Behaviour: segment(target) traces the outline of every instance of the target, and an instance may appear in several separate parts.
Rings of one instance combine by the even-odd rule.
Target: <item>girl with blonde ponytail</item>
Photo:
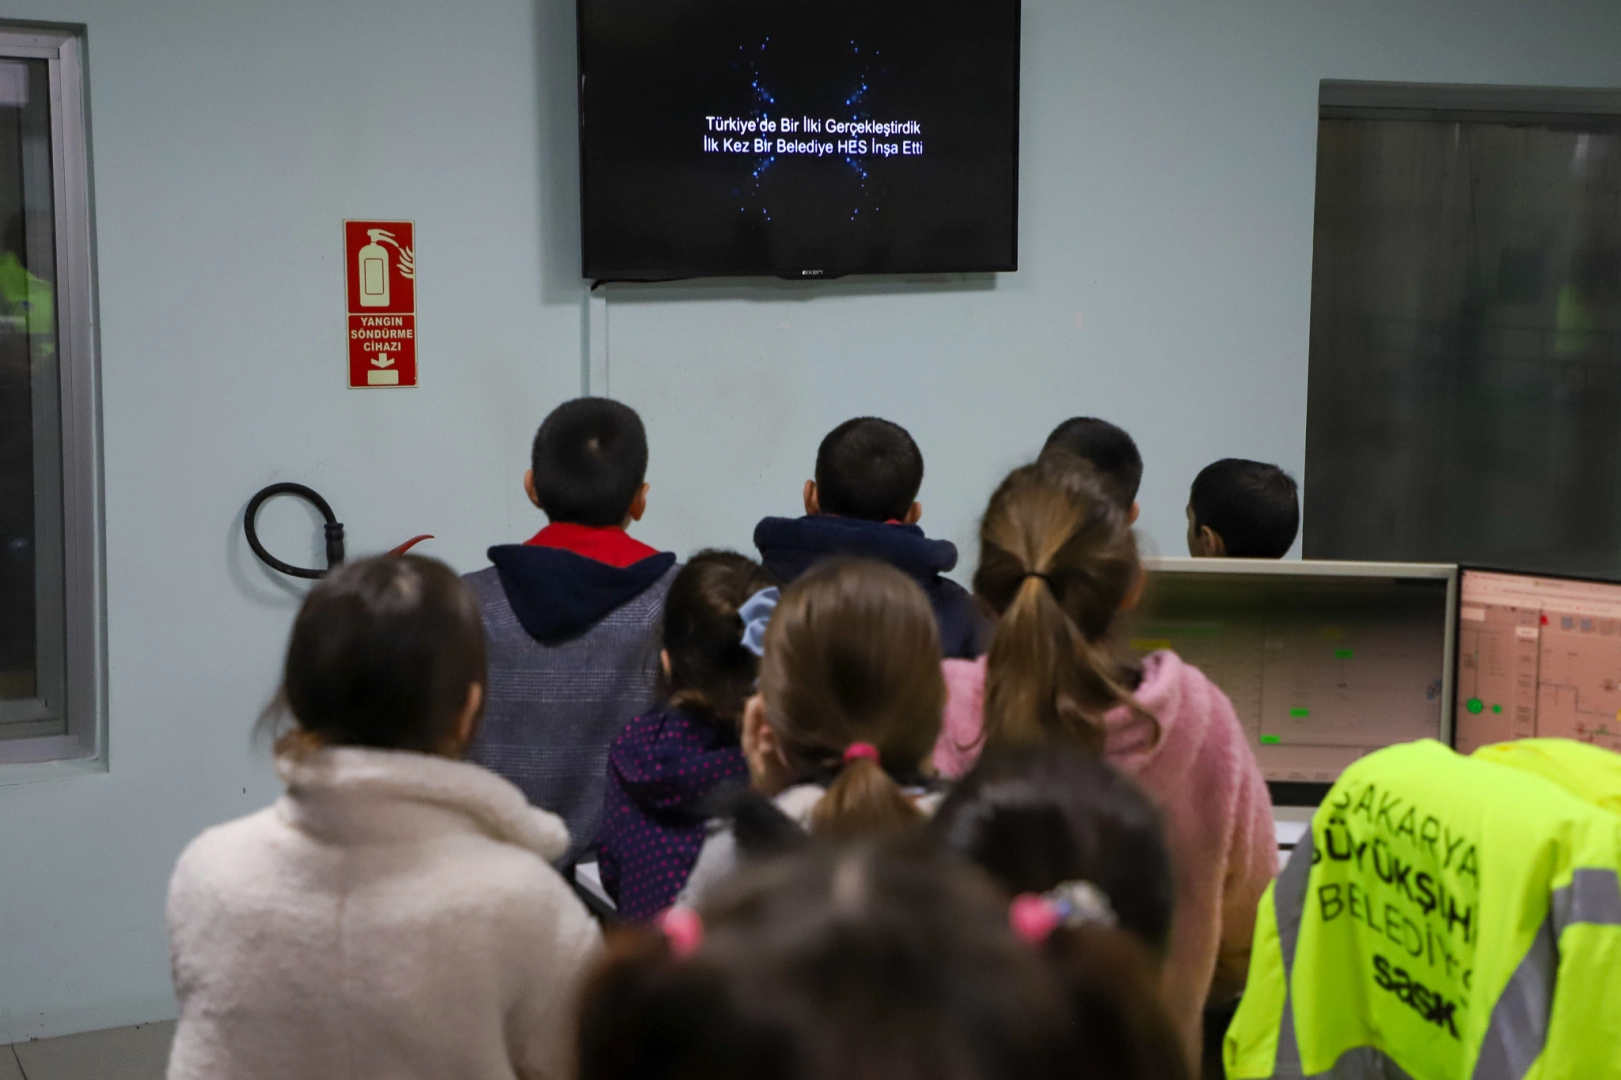
[[[1012,472],[994,493],[981,528],[982,557],[974,579],[975,591],[1000,616],[987,665],[985,740],[1022,744],[1062,736],[1103,754],[1105,715],[1122,705],[1156,728],[1158,723],[1132,697],[1142,673],[1135,665],[1122,660],[1110,643],[1116,613],[1133,604],[1143,577],[1127,513],[1105,491],[1096,473],[1083,461],[1054,450],[1036,464]]]
[[[1088,462],[1061,450],[1048,450],[1037,462],[1011,472],[992,496],[981,525],[981,561],[974,579],[975,594],[998,618],[989,654],[980,660],[945,662],[948,699],[934,764],[943,777],[961,776],[987,745],[1026,745],[1054,740],[1077,744],[1131,775],[1155,803],[1164,819],[1176,882],[1174,925],[1164,984],[1165,1003],[1181,1030],[1190,1061],[1198,1061],[1202,1009],[1236,995],[1244,983],[1257,902],[1276,871],[1276,843],[1267,788],[1230,701],[1205,675],[1167,650],[1134,658],[1117,639],[1120,615],[1134,606],[1145,581],[1128,515]]]
[[[846,839],[901,831],[919,825],[939,802],[927,789],[925,770],[938,738],[945,696],[938,629],[928,599],[913,579],[886,564],[861,560],[830,560],[811,569],[786,588],[764,634],[758,692],[745,707],[741,736],[753,792],[771,798],[782,813],[816,835]],[[736,864],[736,842],[729,825],[714,823],[680,898],[681,904],[695,899]]]

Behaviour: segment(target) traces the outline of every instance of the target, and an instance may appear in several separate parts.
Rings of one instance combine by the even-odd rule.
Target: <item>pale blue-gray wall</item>
[[[1025,0],[1019,274],[951,282],[613,287],[589,301],[578,277],[571,4],[566,0],[279,0],[8,0],[0,15],[88,24],[103,368],[111,769],[103,775],[0,787],[0,1042],[171,1015],[162,898],[173,858],[198,829],[267,804],[278,786],[247,733],[270,693],[297,591],[257,567],[241,542],[237,518],[248,495],[275,478],[309,481],[334,502],[357,551],[378,550],[419,531],[440,536],[422,549],[473,570],[488,543],[523,537],[539,523],[518,489],[529,437],[542,414],[589,379],[644,411],[653,443],[653,505],[640,536],[684,552],[705,544],[745,545],[758,515],[795,512],[817,438],[839,419],[873,411],[908,424],[928,455],[925,523],[972,550],[973,521],[998,473],[1032,453],[1054,421],[1083,410],[1115,418],[1137,435],[1147,459],[1143,526],[1151,549],[1178,553],[1187,480],[1211,458],[1244,454],[1302,471],[1317,81],[1329,78],[1604,86],[1621,85],[1621,7],[1609,0],[1372,2]],[[340,222],[345,217],[408,217],[417,221],[422,388],[385,394],[344,390]],[[315,559],[314,531],[300,509],[273,508],[265,531],[290,554]]]

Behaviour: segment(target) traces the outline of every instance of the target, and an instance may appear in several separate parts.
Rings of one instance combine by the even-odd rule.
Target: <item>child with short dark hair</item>
[[[337,565],[307,594],[291,630],[279,694],[261,723],[287,729],[276,742],[275,768],[287,790],[274,805],[199,835],[179,858],[167,897],[172,973],[180,1012],[167,1072],[171,1080],[260,1080],[271,1077],[346,1078],[358,1071],[398,1078],[567,1080],[574,1075],[573,1013],[582,981],[601,950],[600,931],[570,887],[550,865],[569,844],[562,820],[531,805],[512,783],[460,759],[478,727],[486,687],[484,635],[476,602],[453,570],[434,560],[406,554]]]
[[[658,671],[657,632],[665,594],[675,575],[675,557],[633,540],[626,530],[646,512],[648,448],[642,421],[630,407],[604,398],[580,398],[562,404],[547,417],[535,436],[524,491],[551,522],[526,543],[490,547],[492,567],[466,576],[480,606],[489,643],[489,691],[484,725],[469,757],[516,782],[533,803],[564,816],[572,840],[562,864],[572,863],[595,839],[602,810],[608,748],[624,724],[653,704]]]
[[[823,439],[817,454],[814,479],[806,481],[803,491],[805,516],[797,519],[767,517],[758,524],[753,538],[767,568],[785,582],[791,582],[815,563],[832,556],[864,557],[886,562],[912,577],[924,589],[937,618],[945,657],[973,657],[982,651],[983,622],[965,589],[943,575],[957,566],[958,552],[951,542],[928,539],[918,525],[923,509],[917,498],[924,477],[924,458],[910,434],[896,423],[873,417],[859,417],[840,424]]]
[[[1101,891],[1120,927],[1136,935],[1161,961],[1170,948],[1175,890],[1170,857],[1158,812],[1144,792],[1118,769],[1066,742],[990,747],[946,797],[929,828],[944,845],[988,871],[1010,894],[1046,893],[1067,882],[1085,881]]]
[[[1187,1078],[1169,1022],[1155,1000],[1152,974],[1135,939],[1110,927],[1106,913],[1057,897],[1025,895],[1012,904],[976,868],[915,840],[828,845],[758,863],[724,884],[697,909],[678,909],[662,919],[662,936],[646,931],[618,936],[583,997],[580,1024],[580,1080],[1178,1080]]]
[[[606,800],[598,843],[600,879],[623,919],[644,922],[668,907],[687,879],[705,838],[706,806],[713,795],[727,784],[746,785],[749,773],[738,734],[746,703],[754,692],[759,660],[746,643],[745,611],[771,603],[776,580],[755,561],[733,552],[707,550],[691,558],[677,574],[666,596],[663,617],[663,707],[633,719],[619,734],[609,752]]]
[[[1136,443],[1127,432],[1108,421],[1091,417],[1073,417],[1058,425],[1049,436],[1043,448],[1043,453],[1057,449],[1065,450],[1092,464],[1110,492],[1127,512],[1133,525],[1141,514],[1137,500],[1143,473],[1143,462]]]
[[[1282,559],[1292,547],[1299,531],[1298,487],[1295,480],[1276,465],[1241,459],[1222,459],[1201,470],[1192,485],[1187,509],[1189,553],[1196,557],[1220,557]]]

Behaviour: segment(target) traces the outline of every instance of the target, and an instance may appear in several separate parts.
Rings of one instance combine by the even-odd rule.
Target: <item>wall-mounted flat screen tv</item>
[[[700,276],[766,275],[799,279],[855,274],[996,272],[1016,270],[1020,0],[578,0],[583,274],[593,280],[658,280]]]

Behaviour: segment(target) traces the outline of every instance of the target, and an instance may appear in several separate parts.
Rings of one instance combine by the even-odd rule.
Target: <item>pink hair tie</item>
[[[843,763],[848,764],[860,759],[865,759],[877,763],[881,763],[881,756],[877,747],[871,743],[865,742],[856,742],[849,745],[845,750],[842,757]]]
[[[1073,929],[1088,925],[1112,928],[1119,924],[1113,908],[1106,894],[1093,883],[1081,880],[1063,882],[1045,894],[1022,893],[1012,901],[1009,910],[1009,925],[1026,943],[1040,945],[1060,926]]]
[[[658,925],[666,939],[672,955],[677,959],[686,959],[698,951],[702,944],[704,936],[704,926],[700,915],[690,907],[671,907],[659,918]]]
[[[1038,894],[1025,893],[1018,896],[1012,901],[1009,910],[1010,926],[1019,937],[1030,945],[1041,945],[1063,921],[1053,902]]]

